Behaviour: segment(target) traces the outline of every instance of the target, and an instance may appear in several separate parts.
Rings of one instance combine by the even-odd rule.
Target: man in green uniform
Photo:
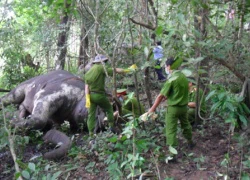
[[[195,79],[191,77],[189,79],[189,94],[188,111],[188,118],[189,122],[193,125],[195,121],[195,108],[199,107],[197,106],[196,105],[196,94],[197,88],[192,84],[195,84]],[[201,117],[202,116],[204,116],[206,112],[205,100],[203,93],[203,91],[200,87],[199,89],[199,93],[200,103],[201,101],[199,109]]]
[[[106,61],[107,63],[108,59],[105,55],[97,55],[92,63],[93,63],[93,65],[90,69],[85,75],[84,77],[85,81],[85,90],[86,102],[86,106],[88,109],[89,107],[87,124],[90,136],[93,136],[94,133],[95,123],[96,122],[95,117],[97,106],[100,106],[104,111],[107,114],[108,122],[110,129],[113,133],[117,133],[116,128],[115,130],[114,124],[113,109],[107,96],[105,92],[105,82],[106,76],[114,74],[113,73],[113,69],[111,68],[107,68],[105,67],[105,63]],[[117,68],[114,70],[118,73],[124,73],[129,72],[129,69],[125,69]]]
[[[121,89],[117,90],[117,98],[119,99],[122,104],[122,112],[121,116],[124,116],[129,114],[133,115],[133,117],[137,118],[144,113],[145,113],[145,110],[143,105],[137,101],[137,100],[133,95],[133,97],[128,99],[128,98],[127,94],[126,89]],[[115,118],[116,117],[118,116],[118,112],[117,110],[114,114]]]
[[[148,113],[154,112],[159,105],[163,101],[161,100],[167,99],[167,108],[165,117],[166,127],[166,131],[167,145],[171,146],[175,148],[178,144],[176,134],[177,136],[177,125],[179,120],[182,128],[184,137],[186,138],[190,147],[194,145],[192,141],[192,128],[187,118],[188,91],[188,81],[184,74],[180,71],[174,70],[181,64],[178,62],[182,60],[178,59],[175,62],[174,58],[168,58],[165,65],[165,69],[168,74],[168,78],[156,99],[153,105],[149,110]]]

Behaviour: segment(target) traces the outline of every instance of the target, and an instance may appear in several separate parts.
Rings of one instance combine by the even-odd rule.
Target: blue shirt
[[[153,49],[154,57],[155,60],[163,58],[163,48],[161,46],[157,46]]]

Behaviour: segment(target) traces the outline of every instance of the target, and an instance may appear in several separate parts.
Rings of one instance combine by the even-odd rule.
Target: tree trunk
[[[199,88],[204,88],[205,85],[203,84],[208,84],[208,82],[204,82],[203,80],[202,84],[200,80],[202,76],[204,80],[205,79],[208,79],[208,75],[207,73],[203,74],[199,74],[199,70],[202,68],[203,69],[207,72],[209,71],[208,67],[208,58],[206,58],[206,59],[198,63],[197,64],[196,80],[197,84],[197,88],[195,101],[196,105],[195,112],[195,124],[198,124],[200,120],[198,111],[199,111],[200,100],[199,93]],[[208,17],[209,11],[207,8],[196,8],[194,14],[195,14],[194,25],[196,30],[200,32],[201,36],[202,37],[197,37],[196,41],[202,41],[206,38],[207,34],[206,27],[206,17]],[[198,57],[202,56],[200,48],[197,47],[196,50],[196,57]],[[203,4],[207,3],[207,0],[203,0],[202,2]]]
[[[86,31],[85,26],[83,23],[81,28],[80,43],[79,55],[78,62],[78,67],[80,67],[80,65],[84,64],[84,67],[87,63],[88,58],[87,54],[88,42],[88,38],[86,34]]]
[[[149,105],[150,108],[153,104],[153,103],[150,91],[151,87],[150,88],[150,83],[149,68],[151,67],[146,67],[144,72],[145,76],[144,81],[145,90]]]
[[[65,61],[67,52],[67,42],[68,34],[70,27],[70,23],[69,25],[70,19],[68,14],[65,10],[64,14],[61,20],[60,26],[61,28],[61,32],[59,34],[57,46],[58,50],[57,48],[58,59],[56,61],[55,66],[56,70],[60,69],[64,69],[65,65]],[[69,4],[67,0],[65,0],[65,9],[69,9],[68,8],[70,7],[70,2]]]
[[[244,23],[244,14],[246,2],[245,0],[242,0],[241,3],[240,18],[239,27],[238,36],[238,40],[240,40],[242,36],[242,34]]]

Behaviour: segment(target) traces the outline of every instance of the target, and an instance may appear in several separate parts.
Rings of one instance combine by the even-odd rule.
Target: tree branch
[[[237,76],[243,83],[245,80],[245,76],[244,76],[240,73],[233,67],[227,63],[227,62],[222,59],[218,58],[215,58],[215,60],[216,60],[221,64],[226,67],[232,72],[236,75],[234,76]]]
[[[129,20],[130,20],[135,24],[142,26],[148,29],[155,30],[156,28],[157,27],[146,24],[143,24],[145,23],[135,21],[133,18],[129,18]]]
[[[5,115],[5,111],[3,103],[1,103],[3,116],[4,124],[4,128],[8,136],[9,146],[9,147],[13,161],[14,161],[14,165],[16,172],[17,173],[21,172],[19,166],[17,162],[17,155],[16,155],[14,146],[15,144],[13,139],[15,138],[13,138],[14,134],[12,137],[10,129],[7,126],[6,118]],[[22,176],[19,176],[18,180],[23,180]]]
[[[205,16],[206,21],[210,24],[211,24],[212,27],[218,35],[219,37],[223,37],[222,36],[217,27],[211,22],[209,18],[205,15],[204,18]]]

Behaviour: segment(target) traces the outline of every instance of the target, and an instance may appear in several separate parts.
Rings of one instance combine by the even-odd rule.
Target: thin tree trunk
[[[99,14],[98,16],[99,7],[99,0],[96,0],[96,4],[95,15],[95,19],[94,34],[94,49],[96,55],[97,53],[99,48],[98,47],[98,43],[99,45],[98,41],[98,37],[99,23],[98,24],[99,20]]]
[[[86,31],[85,26],[83,23],[81,28],[80,43],[79,55],[78,62],[78,67],[82,64],[84,64],[84,66],[87,64],[88,56],[87,57],[88,41],[88,37],[86,35]]]
[[[197,37],[197,41],[201,41],[205,39],[207,35],[206,26],[207,21],[206,17],[208,17],[209,11],[208,9],[204,8],[197,8],[199,9],[195,9],[194,15],[195,13],[194,25],[196,29],[196,30],[200,32],[202,36],[200,37],[201,38]],[[195,124],[198,124],[200,120],[199,116],[199,112],[198,112],[200,108],[198,106],[200,105],[199,88],[204,84],[201,84],[200,79],[202,77],[204,77],[204,79],[208,79],[208,74],[201,74],[201,75],[198,73],[201,68],[205,69],[205,71],[208,71],[208,58],[207,58],[201,62],[197,63],[197,73],[196,71],[197,76],[196,79],[197,85],[196,89],[197,88],[195,101],[196,105],[195,112]],[[196,57],[198,57],[202,56],[201,51],[199,47],[197,47],[196,50]],[[203,4],[207,3],[207,0],[203,0],[202,2]],[[209,82],[205,82],[206,85]],[[197,18],[198,17],[200,18]]]
[[[240,40],[242,36],[243,28],[244,24],[243,19],[244,21],[244,14],[246,2],[245,0],[242,0],[241,7],[242,7],[240,13],[240,18],[239,27],[238,36],[238,40]]]
[[[68,34],[70,27],[69,23],[70,19],[67,12],[65,10],[64,16],[63,16],[60,24],[61,28],[61,32],[59,34],[57,45],[58,51],[57,49],[58,59],[56,60],[55,67],[57,69],[64,69],[65,65],[65,61],[67,52],[67,42]],[[68,9],[70,7],[70,3],[68,3],[68,0],[65,0],[65,9]]]
[[[134,81],[136,92],[136,97],[138,102],[140,102],[139,95],[138,85],[137,74],[138,73],[134,73]],[[134,40],[132,30],[131,24],[129,20],[129,12],[128,15],[128,20],[129,30],[131,38],[131,53],[134,47]],[[135,64],[134,56],[132,54],[132,63]],[[140,114],[142,113],[141,110],[140,103],[139,104],[139,108]],[[127,5],[127,9],[129,9],[128,6],[128,2]],[[141,36],[140,34],[139,36]]]

